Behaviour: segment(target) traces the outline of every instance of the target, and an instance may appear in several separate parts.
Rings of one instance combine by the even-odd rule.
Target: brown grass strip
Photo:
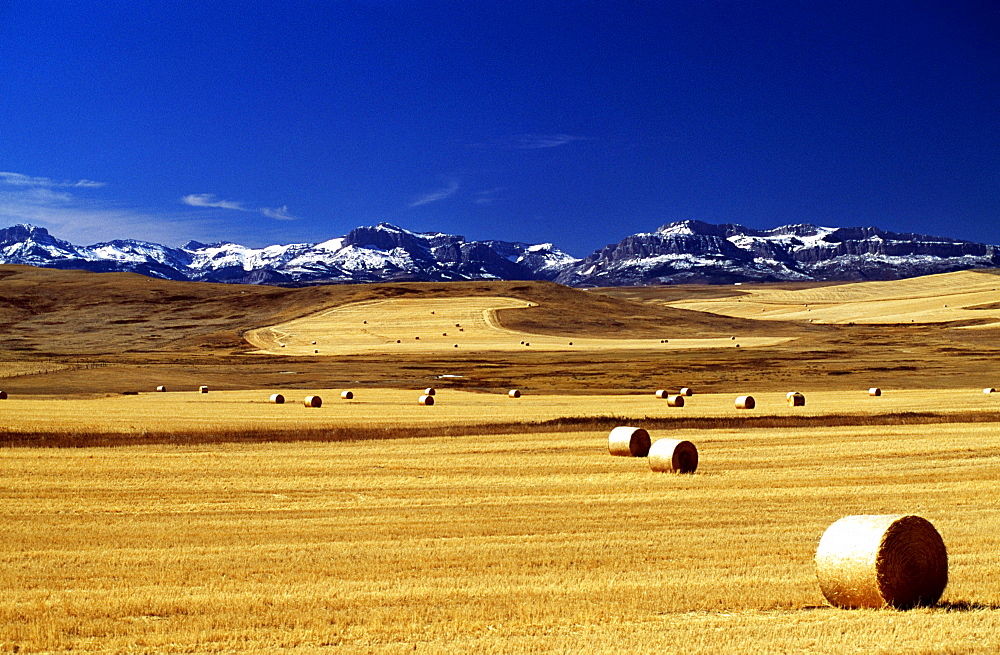
[[[1000,412],[967,412],[945,413],[923,412],[903,412],[871,415],[777,416],[692,417],[682,418],[607,416],[585,417],[568,417],[541,421],[481,423],[420,427],[402,426],[362,427],[348,426],[302,429],[244,429],[201,431],[144,431],[120,432],[87,430],[27,431],[0,428],[0,447],[72,448],[85,447],[123,447],[149,445],[202,445],[227,443],[304,442],[338,442],[414,438],[525,433],[606,431],[623,424],[640,424],[647,429],[695,430],[912,425],[963,423],[1000,423]]]

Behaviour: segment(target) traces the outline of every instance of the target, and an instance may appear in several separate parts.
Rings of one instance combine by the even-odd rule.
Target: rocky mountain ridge
[[[348,235],[321,242],[251,248],[227,242],[207,244],[191,241],[178,248],[136,240],[116,240],[81,247],[55,237],[43,228],[22,224],[0,229],[0,263],[108,272],[125,271],[167,279],[254,284],[291,285],[393,281],[438,281],[478,279],[551,280],[570,286],[613,286],[685,283],[729,283],[745,281],[829,280],[853,281],[903,278],[965,269],[1000,267],[1000,247],[955,239],[885,231],[874,227],[834,228],[803,224],[760,230],[733,224],[715,225],[698,221],[670,222],[653,232],[634,234],[578,260],[550,244],[529,244],[493,240],[469,241],[458,235],[412,232],[386,223],[353,229]]]

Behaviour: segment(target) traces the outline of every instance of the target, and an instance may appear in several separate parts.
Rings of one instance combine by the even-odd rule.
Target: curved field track
[[[741,295],[722,298],[671,302],[670,307],[709,312],[732,317],[787,321],[809,321],[817,323],[917,324],[962,321],[975,321],[978,327],[1000,325],[1000,276],[991,271],[961,271],[901,280],[856,283],[795,290],[780,290],[744,288]]]
[[[678,339],[672,338],[677,330],[664,327],[663,339],[623,339],[542,335],[516,331],[503,327],[497,317],[499,310],[528,311],[537,304],[507,297],[456,297],[436,298],[391,299],[348,304],[277,325],[248,331],[244,337],[258,349],[258,353],[293,355],[335,355],[385,353],[439,353],[459,350],[470,351],[570,351],[676,349],[768,346],[789,341],[788,337],[741,337],[737,342],[727,337]]]

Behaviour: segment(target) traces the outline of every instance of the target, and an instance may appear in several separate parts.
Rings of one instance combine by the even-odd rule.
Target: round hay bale
[[[869,396],[874,397],[878,397],[882,395],[882,392],[880,388],[876,387],[871,387],[868,391]]]
[[[798,392],[790,392],[786,395],[786,399],[789,405],[794,407],[801,406],[805,406],[805,397],[802,393]]]
[[[664,399],[668,397],[670,391],[662,389],[659,389],[655,391],[654,396],[657,398]]]
[[[312,341],[311,342],[312,345],[316,345],[317,343],[318,342],[314,340]]]
[[[156,387],[156,391],[159,392],[166,392],[166,387],[163,385],[161,385]]]
[[[667,405],[670,407],[683,407],[685,403],[684,397],[680,395],[668,395],[667,398]]]
[[[418,402],[420,405],[431,406],[435,404],[435,400],[434,396],[425,394],[419,397]]]
[[[687,387],[682,387],[679,392],[680,395],[689,397],[693,395],[693,392],[691,388]]]
[[[4,400],[8,399],[8,395],[6,391],[0,391],[0,400]]]
[[[508,391],[508,397],[513,398],[520,398],[521,396],[521,392],[517,389],[512,389]]]
[[[658,472],[694,473],[698,465],[698,450],[689,440],[659,439],[651,445],[648,455],[650,470]]]
[[[303,406],[308,407],[318,408],[322,406],[322,400],[320,396],[316,395],[308,395],[303,401]]]
[[[755,400],[753,396],[747,395],[739,396],[735,399],[735,409],[745,409],[750,410],[755,408]]]
[[[204,394],[208,393],[209,389],[208,385],[203,385],[199,387],[199,392],[203,394]]]
[[[572,346],[573,344],[574,346],[573,342],[569,342],[568,345]]]
[[[620,426],[613,429],[609,435],[609,453],[614,456],[637,457],[647,457],[651,444],[649,434],[645,429],[625,426]]]
[[[318,354],[319,350],[318,349],[314,349],[314,354]]]
[[[941,536],[928,520],[913,515],[853,515],[838,520],[827,529],[820,540],[815,557],[817,576],[822,593],[830,604],[842,608],[875,608],[892,607],[900,609],[932,605],[938,601],[947,583],[947,552]]]
[[[424,395],[431,396],[435,396],[437,391],[433,388],[426,388],[423,393]]]
[[[270,395],[269,402],[272,404],[285,404],[285,397],[281,394],[276,394]]]
[[[991,387],[989,388],[984,388],[983,393],[986,394],[996,393],[996,389]]]
[[[281,345],[279,346],[283,348],[287,346],[284,344],[280,344]]]
[[[354,395],[352,391],[348,390],[343,390],[340,395],[340,398],[346,400],[350,400],[354,398]]]
[[[461,326],[461,324],[460,323],[456,323],[455,326],[456,328],[460,328]]]

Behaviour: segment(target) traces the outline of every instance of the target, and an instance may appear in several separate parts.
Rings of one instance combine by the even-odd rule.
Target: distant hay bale
[[[798,392],[790,392],[786,395],[786,399],[790,407],[791,406],[805,406],[805,397],[802,393]]]
[[[352,391],[348,390],[343,390],[340,395],[340,398],[346,400],[350,400],[354,398],[354,395]]]
[[[286,345],[282,343],[281,345],[280,343],[280,347],[284,348],[285,346],[286,348]]]
[[[614,456],[635,457],[644,457],[648,455],[651,443],[649,434],[645,429],[625,426],[620,426],[613,429],[609,435],[609,453]]]
[[[520,398],[521,396],[521,392],[517,389],[512,389],[508,391],[508,397],[513,398]]]
[[[655,391],[654,395],[656,398],[663,399],[667,398],[669,394],[669,391],[664,389],[659,389]]]
[[[442,336],[447,336],[447,332],[443,333],[442,332]]]
[[[8,399],[8,395],[6,391],[0,391],[0,400],[4,400]]]
[[[435,404],[435,400],[434,396],[425,394],[419,397],[418,402],[420,405],[431,406]]]
[[[747,395],[739,396],[735,399],[735,409],[745,409],[749,410],[755,408],[755,400],[753,396]]]
[[[687,387],[683,387],[679,390],[680,395],[689,397],[693,395],[693,392],[691,388]]]
[[[318,354],[319,350],[318,349],[314,349],[314,354]]]
[[[735,340],[736,338],[735,336],[731,336],[730,339],[731,340]]]
[[[574,345],[572,341],[567,343],[571,346]]]
[[[314,340],[312,341],[311,342],[312,345],[316,345],[317,343],[318,342]]]
[[[947,584],[948,568],[946,547],[939,533],[928,520],[912,515],[854,515],[837,520],[824,532],[817,549],[815,559],[818,581],[823,595],[831,605],[842,608],[878,608],[891,607],[899,609],[933,605],[938,601]]]
[[[436,392],[435,388],[426,388],[423,393],[424,395],[431,396],[435,396]]]
[[[203,385],[199,387],[199,392],[203,394],[204,394],[208,393],[209,389],[208,385]]]
[[[871,387],[873,388],[869,388],[868,392],[869,396],[876,397],[881,396],[882,392],[880,388],[876,387]]]
[[[269,402],[272,404],[285,404],[285,397],[281,394],[276,394],[270,395]]]
[[[322,406],[322,400],[320,396],[316,395],[308,395],[303,401],[303,406],[308,407],[318,408]]]
[[[683,407],[685,403],[684,397],[680,395],[668,395],[667,398],[667,405],[670,407]]]
[[[996,389],[991,387],[987,388],[984,388],[983,393],[986,394],[996,393]]]
[[[697,448],[689,440],[659,439],[651,445],[648,454],[650,469],[656,472],[694,473],[698,465],[698,455]]]
[[[156,391],[159,392],[166,392],[166,387],[163,385],[161,385],[156,387]]]
[[[461,324],[460,323],[456,323],[455,326],[456,328],[460,328],[461,326]]]

